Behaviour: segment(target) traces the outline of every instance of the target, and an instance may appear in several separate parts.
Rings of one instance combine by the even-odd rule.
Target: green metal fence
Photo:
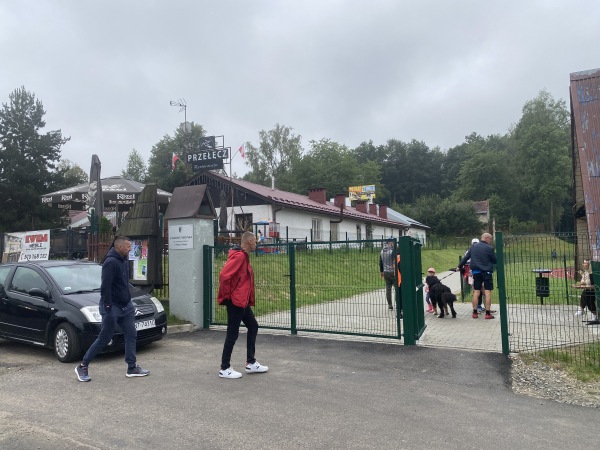
[[[379,257],[384,240],[362,240],[358,241],[294,242],[260,245],[250,257],[255,274],[256,304],[253,309],[261,327],[265,328],[289,330],[293,335],[300,331],[343,334],[401,339],[402,335],[401,317],[397,313],[399,309],[400,290],[395,282],[395,309],[389,311],[385,295],[385,284],[379,272]],[[205,291],[205,316],[207,325],[226,325],[226,309],[216,305],[219,273],[227,258],[228,247],[207,247],[205,251],[205,265],[211,280]],[[416,278],[414,274],[409,274],[406,279]],[[414,322],[414,328],[418,328],[418,322]],[[411,325],[415,319],[410,317]]]
[[[572,286],[579,281],[578,271],[583,260],[589,258],[588,236],[572,234],[503,235],[496,233],[496,249],[498,257],[498,268],[497,279],[500,292],[500,307],[505,302],[506,313],[504,318],[506,325],[503,334],[511,351],[541,353],[557,360],[577,360],[580,364],[600,366],[600,324],[591,322],[591,315],[589,311],[580,316],[575,316],[582,291]],[[593,262],[594,282],[600,284],[600,264]],[[596,297],[600,290],[596,286]]]

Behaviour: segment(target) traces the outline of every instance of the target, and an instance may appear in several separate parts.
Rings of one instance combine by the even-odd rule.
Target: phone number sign
[[[29,261],[48,260],[49,256],[50,242],[50,230],[45,230],[39,231],[26,232],[21,241],[21,252],[19,257],[19,261]]]

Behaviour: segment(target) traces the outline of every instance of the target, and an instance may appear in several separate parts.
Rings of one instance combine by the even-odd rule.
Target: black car
[[[101,277],[101,266],[93,262],[60,260],[16,263],[0,265],[0,338],[9,339],[52,348],[60,362],[71,362],[79,359],[94,341],[100,332],[101,318],[99,311]],[[132,301],[136,309],[137,346],[162,339],[167,331],[167,320],[165,311],[159,300],[147,293],[130,285]],[[117,326],[117,332],[107,347],[106,352],[122,349],[124,345],[124,336]]]

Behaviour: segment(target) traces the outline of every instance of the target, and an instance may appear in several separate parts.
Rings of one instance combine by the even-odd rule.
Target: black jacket
[[[496,264],[496,256],[493,247],[484,241],[480,241],[480,242],[473,244],[464,256],[458,266],[460,270],[470,258],[470,267],[471,271],[493,272],[494,264]]]
[[[100,304],[105,306],[108,305],[115,305],[122,308],[128,305],[131,300],[131,296],[129,288],[129,263],[127,259],[123,257],[112,247],[108,253],[102,265],[101,296]]]

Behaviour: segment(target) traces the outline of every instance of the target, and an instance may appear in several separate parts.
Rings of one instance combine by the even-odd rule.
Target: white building
[[[348,201],[345,194],[336,194],[332,201],[327,201],[326,191],[321,188],[310,189],[307,196],[279,190],[238,179],[234,179],[212,172],[207,171],[200,174],[190,181],[189,185],[206,184],[219,219],[219,234],[224,236],[248,229],[261,232],[266,239],[321,241],[335,241],[377,239],[407,235],[415,223],[423,229],[428,228],[415,221],[413,225],[402,219],[388,217],[388,207],[384,205],[369,204],[365,201],[355,202],[355,207],[348,206]]]

